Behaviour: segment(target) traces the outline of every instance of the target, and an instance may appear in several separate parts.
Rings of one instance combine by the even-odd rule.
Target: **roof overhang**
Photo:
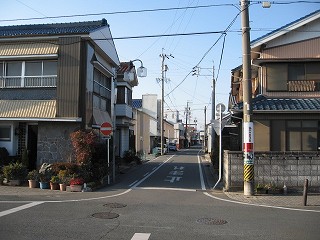
[[[75,117],[65,118],[56,118],[56,100],[0,100],[0,120],[5,121],[41,121],[64,122],[81,122],[83,119]]]
[[[0,59],[13,59],[17,58],[22,59],[42,58],[57,58],[58,56],[58,45],[54,43],[41,43],[37,42],[39,43],[30,43],[14,44],[10,43],[6,44],[1,44],[0,47]]]
[[[259,49],[261,45],[262,45],[279,37],[286,34],[291,31],[295,30],[319,18],[320,18],[320,11],[316,11],[302,18],[276,30],[251,42],[251,49]]]

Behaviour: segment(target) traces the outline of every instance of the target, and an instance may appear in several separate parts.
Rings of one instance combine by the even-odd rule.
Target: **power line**
[[[84,14],[66,15],[54,16],[44,17],[24,18],[10,19],[6,19],[0,20],[0,22],[25,21],[34,20],[54,19],[61,18],[63,18],[82,17],[93,16],[106,15],[127,14],[135,13],[152,12],[165,11],[180,10],[189,9],[204,8],[217,7],[226,6],[230,6],[237,7],[233,4],[211,4],[209,5],[190,6],[184,7],[163,8],[149,9],[136,10],[120,11],[110,12],[94,13]]]

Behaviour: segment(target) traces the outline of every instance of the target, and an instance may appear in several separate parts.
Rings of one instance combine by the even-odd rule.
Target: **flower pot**
[[[59,183],[54,183],[50,182],[50,189],[53,190],[59,190]]]
[[[40,188],[43,189],[49,189],[50,187],[49,182],[40,182]]]
[[[36,180],[28,180],[29,184],[29,188],[37,188],[38,185]]]
[[[70,191],[75,192],[81,192],[82,190],[83,185],[70,185]]]
[[[66,184],[65,183],[60,183],[59,185],[60,187],[60,191],[66,191]]]

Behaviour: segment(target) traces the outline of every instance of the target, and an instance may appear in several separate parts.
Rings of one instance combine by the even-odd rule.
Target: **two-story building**
[[[117,95],[117,99],[115,107],[116,121],[115,141],[116,151],[116,156],[123,157],[125,152],[130,149],[134,149],[135,147],[134,127],[133,120],[132,97],[132,88],[138,85],[138,80],[136,71],[134,66],[132,62],[121,62],[119,67],[117,71],[117,79],[116,83]]]
[[[99,128],[102,122],[112,122],[114,106],[114,79],[116,70],[120,64],[107,20],[103,19],[99,21],[69,23],[41,24],[12,26],[0,26],[0,33],[0,147],[5,147],[11,156],[20,155],[23,149],[27,148],[29,153],[29,168],[34,168],[46,162],[66,161],[70,159],[71,152],[70,133],[80,128],[84,129]]]
[[[320,183],[318,168],[320,164],[319,154],[320,146],[320,36],[319,32],[320,24],[320,11],[316,11],[251,42],[252,76],[252,120],[254,124],[254,134],[255,168],[256,182],[268,183],[273,182],[278,185],[303,186],[304,179],[309,178],[312,186],[316,186]],[[232,137],[239,138],[237,142],[241,143],[241,125],[243,107],[242,66],[232,69],[231,86],[231,92],[229,108],[232,113],[232,120],[239,125],[239,132]],[[238,157],[225,154],[225,163],[230,165],[225,167],[225,172],[229,171],[225,180],[231,182],[232,175],[234,185],[241,185],[243,162],[234,160]],[[238,149],[242,149],[241,144]],[[235,166],[239,164],[239,169]]]

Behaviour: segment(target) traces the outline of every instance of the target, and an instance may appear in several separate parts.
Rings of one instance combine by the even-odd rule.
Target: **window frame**
[[[318,61],[311,61],[309,62],[291,62],[267,63],[264,65],[266,69],[266,90],[269,92],[315,92],[320,91],[320,70],[319,73],[310,71],[315,69],[317,70],[320,69],[320,62]],[[283,88],[277,89],[270,88],[271,84],[271,79],[269,75],[269,72],[272,66],[276,66],[277,67],[282,65],[285,68],[286,74],[279,79],[287,78],[282,82],[286,81],[286,89]],[[294,65],[302,67],[304,72],[303,77],[300,75],[301,79],[294,79],[294,77],[291,77],[292,71],[289,72],[290,68],[297,69]],[[310,79],[309,75],[319,75],[319,79]],[[311,65],[315,65],[318,64],[319,68],[315,66],[308,71],[308,66],[311,67]],[[297,85],[301,85],[301,82],[305,82],[304,87],[297,87]],[[275,79],[274,82],[279,82],[279,80]],[[296,85],[292,87],[291,85]]]
[[[5,128],[7,130],[9,130],[9,136],[7,137],[2,137],[1,135],[3,134],[0,134],[0,142],[1,141],[10,142],[12,138],[12,125],[0,125],[0,132]]]
[[[16,88],[49,87],[56,87],[57,85],[58,61],[56,60],[26,60],[22,61],[19,60],[15,61],[0,61],[2,68],[2,72],[0,76],[0,86],[3,88]],[[27,75],[27,64],[30,63],[37,63],[36,62],[41,63],[41,74],[32,75],[34,74]],[[19,75],[12,76],[8,76],[8,65],[11,63],[21,63],[21,71]],[[48,62],[56,62],[56,74],[44,74],[44,65]]]

